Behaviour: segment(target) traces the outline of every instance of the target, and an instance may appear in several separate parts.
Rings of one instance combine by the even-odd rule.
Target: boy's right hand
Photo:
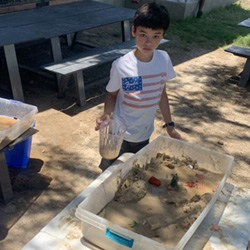
[[[167,131],[170,137],[173,138],[177,139],[182,140],[182,138],[180,134],[176,131],[174,127],[170,126],[171,127],[167,127]]]
[[[110,119],[110,115],[106,114],[102,115],[104,116],[98,117],[96,120],[96,124],[95,129],[97,132],[100,128],[101,123],[105,121],[108,123]]]

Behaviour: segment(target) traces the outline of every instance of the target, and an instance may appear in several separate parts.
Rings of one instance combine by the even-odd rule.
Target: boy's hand
[[[107,121],[107,123],[110,119],[110,115],[106,114],[104,114],[104,115],[96,119],[96,124],[95,129],[96,131],[99,130],[100,126],[102,122]]]
[[[182,139],[181,135],[177,132],[173,126],[169,126],[171,127],[167,127],[167,131],[170,137],[177,139],[181,139],[180,140]]]

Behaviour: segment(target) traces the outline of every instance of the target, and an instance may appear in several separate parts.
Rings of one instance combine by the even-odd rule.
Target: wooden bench
[[[77,104],[81,106],[85,105],[86,99],[85,92],[84,81],[82,73],[82,70],[109,62],[110,62],[122,56],[130,51],[135,48],[135,41],[134,39],[112,46],[94,48],[86,52],[78,54],[79,55],[69,58],[65,59],[61,61],[52,63],[52,64],[42,66],[42,68],[48,71],[61,75],[61,81],[59,85],[59,92],[58,97],[61,98],[65,95],[67,84],[71,75],[73,75],[75,83],[77,95]],[[162,39],[161,45],[169,40]]]
[[[244,66],[243,72],[242,72],[240,80],[238,86],[243,87],[245,87],[246,86],[248,81],[250,78],[250,48],[246,48],[233,45],[233,46],[230,47],[225,49],[226,52],[229,52],[234,54],[234,55],[242,57],[247,58],[247,60]]]

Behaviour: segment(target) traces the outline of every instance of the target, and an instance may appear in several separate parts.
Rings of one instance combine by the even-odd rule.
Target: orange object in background
[[[195,187],[195,183],[193,182],[186,182],[186,185],[189,187]]]

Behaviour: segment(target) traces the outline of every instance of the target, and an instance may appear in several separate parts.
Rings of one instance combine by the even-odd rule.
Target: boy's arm
[[[104,115],[106,115],[111,116],[111,115],[113,112],[115,105],[117,97],[119,90],[118,91],[112,92],[108,92],[105,99],[104,104]]]
[[[165,123],[169,123],[172,122],[171,114],[170,109],[168,98],[166,91],[166,87],[165,85],[161,96],[161,97],[159,105],[160,109],[164,119]],[[181,139],[181,135],[175,130],[174,126],[169,126],[167,127],[166,128],[168,133],[170,137],[177,139]]]
[[[100,117],[96,119],[96,125],[95,130],[99,130],[100,125],[104,120],[109,119],[113,112],[115,105],[117,97],[119,90],[118,91],[112,92],[108,92],[105,98],[104,105],[104,114]]]

